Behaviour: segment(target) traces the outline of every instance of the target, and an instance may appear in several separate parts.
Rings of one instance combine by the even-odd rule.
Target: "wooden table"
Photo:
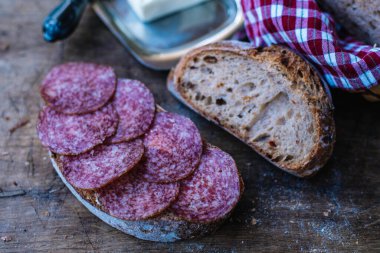
[[[63,43],[49,44],[43,42],[41,35],[41,23],[46,13],[58,2],[49,0],[0,0],[0,238],[0,252],[27,252],[40,251],[63,252],[90,252],[94,251],[119,252],[330,252],[380,252],[380,103],[370,104],[357,95],[333,92],[336,109],[337,141],[334,153],[324,170],[312,179],[298,179],[277,169],[235,138],[192,112],[172,97],[165,88],[166,72],[156,72],[143,67],[122,47],[91,10],[87,10],[79,28],[71,38]],[[153,92],[158,103],[168,110],[188,116],[196,123],[206,140],[217,145],[234,156],[244,178],[246,189],[243,197],[231,219],[213,235],[201,239],[168,244],[142,241],[124,234],[100,221],[82,206],[69,192],[54,172],[47,155],[47,150],[42,147],[37,138],[35,129],[37,114],[41,106],[41,99],[38,92],[39,83],[52,66],[67,61],[90,61],[112,65],[119,76],[138,79],[146,83]]]

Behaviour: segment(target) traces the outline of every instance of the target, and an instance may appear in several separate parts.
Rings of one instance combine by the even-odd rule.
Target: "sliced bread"
[[[197,223],[185,221],[168,211],[157,217],[144,220],[134,221],[123,220],[112,216],[102,210],[102,208],[96,200],[96,196],[94,191],[77,189],[70,184],[63,175],[61,171],[62,169],[57,155],[50,153],[50,158],[53,166],[56,172],[66,186],[71,192],[90,212],[109,225],[125,233],[144,240],[163,242],[173,242],[178,240],[189,239],[203,236],[211,233],[217,229],[228,217],[211,223]]]
[[[84,190],[73,187],[67,180],[62,173],[63,168],[61,164],[59,155],[49,152],[50,159],[56,172],[66,186],[71,192],[90,212],[109,225],[125,233],[140,239],[161,242],[174,242],[174,241],[198,238],[212,233],[220,227],[230,216],[233,212],[234,208],[220,219],[210,222],[191,222],[183,219],[169,210],[167,210],[155,217],[143,220],[133,221],[125,220],[114,217],[107,213],[98,201],[97,202],[96,192],[91,190]],[[244,184],[241,176],[239,173],[240,187],[240,197],[244,190]],[[165,111],[164,109],[157,105],[157,112]],[[212,147],[212,144],[205,143],[203,144]]]
[[[380,20],[380,6],[378,0],[332,0],[318,0],[322,7],[332,14],[336,21],[340,24],[355,37],[368,43],[380,45],[380,28],[379,24]]]
[[[333,106],[327,93],[318,76],[306,62],[290,50],[277,46],[265,48],[252,48],[249,43],[228,41],[211,44],[194,50],[185,55],[171,72],[168,78],[168,88],[171,93],[194,110],[222,127],[250,146],[265,158],[283,170],[300,177],[312,176],[324,165],[331,155],[335,138],[335,127],[333,117]]]

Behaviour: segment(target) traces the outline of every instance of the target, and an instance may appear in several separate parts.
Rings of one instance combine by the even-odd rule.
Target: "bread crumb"
[[[10,45],[9,43],[4,42],[0,42],[0,51],[7,51],[9,49]]]
[[[29,166],[31,164],[27,161],[23,164],[25,164],[25,166]]]
[[[292,220],[288,221],[291,223],[295,223],[296,222]]]
[[[329,208],[327,211],[323,212],[323,215],[326,217],[328,217],[331,212],[331,211]]]
[[[11,134],[16,131],[16,130],[25,126],[30,122],[29,118],[25,117],[21,119],[14,125],[14,126],[9,129],[9,131]]]
[[[4,236],[2,236],[1,239],[2,241],[7,242],[11,241],[12,239],[12,237],[8,235]]]
[[[44,162],[47,158],[48,157],[43,157]]]
[[[252,218],[251,223],[251,225],[256,225],[257,224],[257,220],[254,218]]]
[[[42,215],[47,217],[51,215],[50,214],[48,211],[44,211],[43,210]]]

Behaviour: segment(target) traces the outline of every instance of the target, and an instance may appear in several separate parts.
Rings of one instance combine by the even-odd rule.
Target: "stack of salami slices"
[[[229,216],[239,199],[243,190],[242,181],[232,157],[218,148],[202,142],[200,134],[194,123],[189,119],[180,115],[157,109],[152,94],[144,84],[136,80],[118,79],[111,67],[87,63],[68,63],[53,68],[43,81],[40,90],[46,105],[40,112],[37,127],[38,135],[43,145],[50,150],[53,164],[59,175],[73,193],[90,211],[109,224],[127,233],[143,239],[159,241],[171,241],[190,238],[208,233]]]

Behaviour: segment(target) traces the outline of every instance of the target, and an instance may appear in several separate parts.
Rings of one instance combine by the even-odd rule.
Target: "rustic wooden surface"
[[[58,2],[49,0],[0,0],[0,238],[0,252],[26,252],[41,251],[64,252],[122,252],[295,252],[380,252],[380,103],[370,104],[357,95],[338,93],[333,94],[336,107],[337,141],[333,157],[323,171],[310,180],[298,179],[275,168],[236,139],[190,111],[169,95],[164,86],[167,73],[148,70],[138,63],[122,47],[92,12],[88,10],[78,29],[72,37],[63,43],[49,44],[42,42],[40,28],[43,17]],[[47,158],[47,150],[41,147],[35,132],[36,117],[41,104],[37,88],[43,76],[53,65],[72,60],[97,62],[114,66],[119,76],[138,79],[146,83],[152,90],[158,103],[168,110],[181,113],[193,119],[205,138],[233,155],[242,173],[246,186],[246,191],[231,220],[213,235],[200,239],[169,244],[145,242],[126,235],[100,221],[86,210],[69,192],[57,176]],[[10,129],[20,123],[28,123],[10,133]]]

